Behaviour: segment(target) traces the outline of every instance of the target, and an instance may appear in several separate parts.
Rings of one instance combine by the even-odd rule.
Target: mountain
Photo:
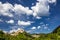
[[[15,31],[14,33],[14,31],[10,34],[13,36],[15,36],[19,34],[20,33],[26,32],[22,29]]]
[[[53,30],[53,33],[56,33],[60,32],[60,26],[59,26]]]
[[[44,34],[30,34],[28,33],[23,30],[17,30],[17,31],[10,34],[6,33],[5,33],[2,31],[0,31],[0,40],[60,40],[60,26],[59,26],[55,29],[54,29],[52,33]]]

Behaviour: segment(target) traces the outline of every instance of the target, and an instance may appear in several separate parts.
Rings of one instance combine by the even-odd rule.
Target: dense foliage
[[[7,33],[6,34],[2,31],[0,31],[0,40],[60,40],[60,27],[59,27],[56,29],[51,33],[47,34],[37,34],[39,35],[38,39],[37,37],[32,37],[31,34],[25,33],[27,32],[21,33],[17,34],[19,35],[13,36]]]

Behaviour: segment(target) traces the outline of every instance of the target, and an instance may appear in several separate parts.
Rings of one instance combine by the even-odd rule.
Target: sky
[[[17,30],[22,29],[29,33],[50,33],[51,32],[60,25],[60,0],[0,0],[0,30],[3,30],[5,32],[9,32],[10,33]]]

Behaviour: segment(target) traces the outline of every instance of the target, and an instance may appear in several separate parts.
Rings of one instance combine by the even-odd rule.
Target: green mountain
[[[2,31],[0,31],[0,40],[60,40],[60,26],[59,26],[55,29],[54,30],[54,31],[48,34],[30,34],[25,32],[25,31],[22,33],[20,32],[21,30],[17,32],[16,32],[12,33],[15,35],[8,34],[10,33],[5,33]],[[17,33],[17,36],[16,34]]]
[[[53,33],[57,33],[60,32],[60,26],[59,26],[55,29],[54,29]]]

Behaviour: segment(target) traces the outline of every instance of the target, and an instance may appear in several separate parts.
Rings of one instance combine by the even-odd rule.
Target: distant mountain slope
[[[60,32],[60,26],[59,26],[53,30],[53,34],[54,33]]]
[[[15,32],[12,33],[15,35],[13,35],[6,33],[2,32],[4,31],[0,31],[0,40],[60,40],[60,26],[59,26],[55,29],[54,30],[52,33],[46,34],[30,34],[26,32],[23,30],[19,30]]]

